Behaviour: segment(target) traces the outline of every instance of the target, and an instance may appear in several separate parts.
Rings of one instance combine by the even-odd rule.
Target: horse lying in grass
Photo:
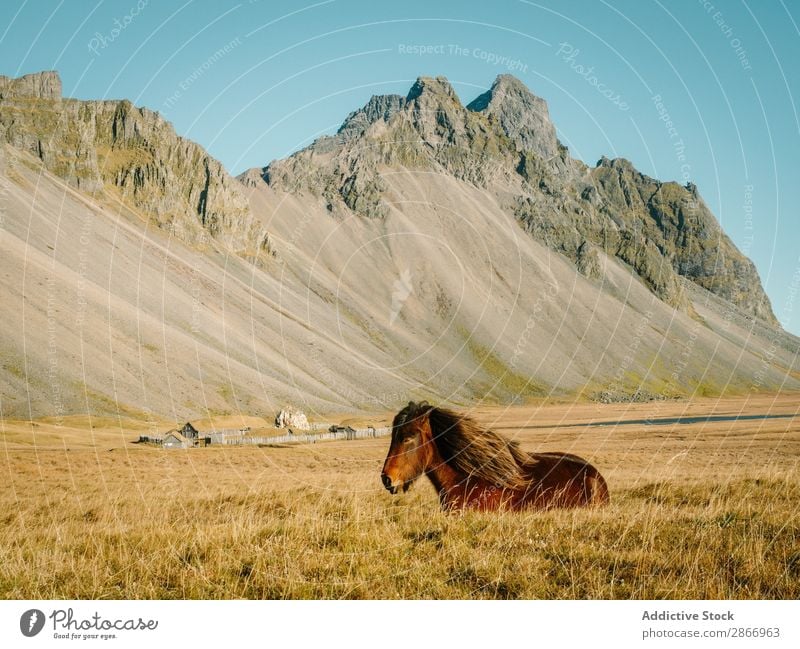
[[[522,451],[516,443],[480,426],[469,418],[448,410],[434,407],[425,402],[410,403],[393,418],[391,444],[381,475],[383,486],[393,494],[407,491],[416,479],[424,474],[428,477],[437,491],[442,508],[446,510],[472,509],[480,511],[564,508],[601,505],[610,501],[606,482],[597,469],[584,459],[567,453],[529,453]]]

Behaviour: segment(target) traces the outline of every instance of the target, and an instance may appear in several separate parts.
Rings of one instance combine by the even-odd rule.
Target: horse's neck
[[[479,509],[490,508],[498,493],[496,495],[497,488],[474,478],[470,478],[462,472],[456,470],[440,459],[427,474],[438,494],[442,507],[446,509],[452,509],[475,508]]]
[[[452,491],[464,477],[451,467],[438,456],[432,469],[426,473],[441,499],[443,495]]]

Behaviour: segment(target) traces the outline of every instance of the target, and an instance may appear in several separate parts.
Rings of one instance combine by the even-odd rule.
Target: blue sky
[[[409,1],[393,3],[341,0],[214,2],[210,0],[4,1],[0,10],[0,74],[15,76],[44,69],[59,70],[66,95],[81,98],[127,98],[163,113],[180,133],[202,144],[234,173],[285,156],[323,133],[333,132],[348,113],[379,93],[405,93],[417,75],[445,75],[466,104],[489,86],[497,74],[511,71],[547,102],[560,137],[575,156],[593,165],[601,156],[629,158],[642,172],[663,180],[693,181],[736,244],[755,261],[778,318],[791,332],[800,333],[800,95],[800,1],[620,0],[571,2],[537,1]]]

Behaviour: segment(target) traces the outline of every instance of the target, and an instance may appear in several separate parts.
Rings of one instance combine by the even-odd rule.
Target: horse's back
[[[544,459],[571,462],[581,465],[592,466],[588,461],[581,457],[573,454],[558,452],[542,452],[540,453],[530,453],[529,455],[536,460],[542,460]]]
[[[531,495],[535,501],[541,501],[543,506],[590,506],[603,505],[609,501],[609,493],[606,481],[597,468],[583,458],[569,453],[545,452],[545,453],[530,453],[531,462],[526,468],[531,480]]]

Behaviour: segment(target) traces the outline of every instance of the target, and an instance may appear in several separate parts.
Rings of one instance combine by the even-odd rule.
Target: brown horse
[[[420,475],[425,474],[437,490],[442,508],[446,510],[475,509],[485,511],[501,509],[518,510],[527,508],[540,509],[601,505],[608,502],[609,494],[605,480],[596,468],[580,457],[563,453],[525,453],[517,444],[481,427],[471,419],[448,410],[431,406],[426,402],[410,403],[393,418],[391,443],[381,476],[384,486],[393,494],[406,491]]]

